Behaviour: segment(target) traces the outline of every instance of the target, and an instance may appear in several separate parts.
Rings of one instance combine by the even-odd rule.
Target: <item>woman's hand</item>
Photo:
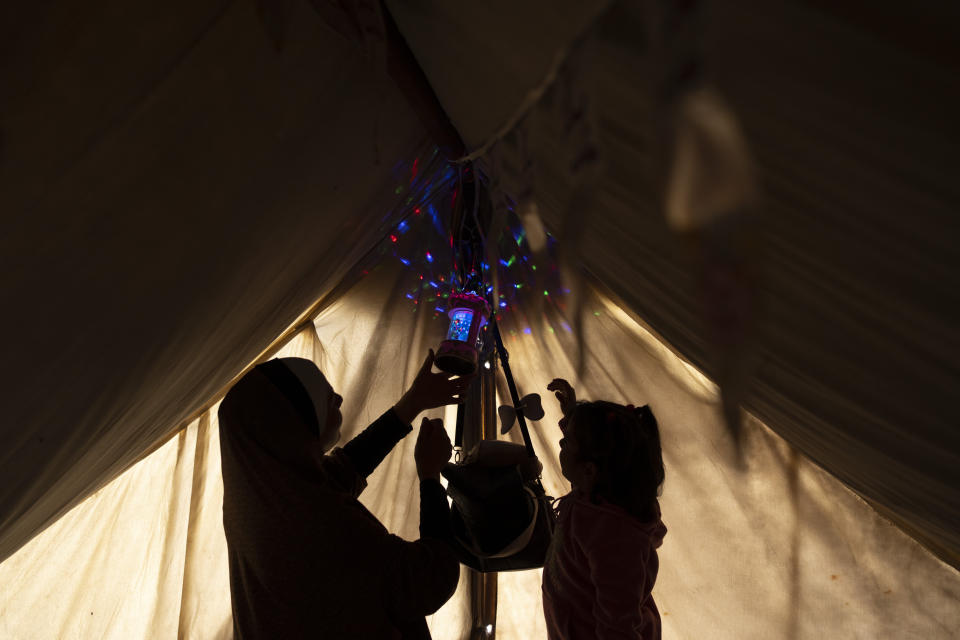
[[[411,424],[420,412],[429,409],[458,403],[462,394],[473,380],[472,376],[455,377],[445,372],[433,373],[432,368],[435,356],[431,349],[413,382],[408,390],[393,408],[397,415],[405,424]]]
[[[555,392],[555,395],[560,404],[561,410],[564,416],[568,416],[575,407],[577,402],[576,398],[576,394],[574,389],[569,382],[561,378],[556,378],[547,385],[547,389]]]
[[[438,419],[429,420],[425,417],[421,423],[414,453],[418,476],[421,480],[428,479],[434,479],[439,480],[441,468],[449,461],[452,454],[452,447],[449,437],[444,428],[442,420]]]

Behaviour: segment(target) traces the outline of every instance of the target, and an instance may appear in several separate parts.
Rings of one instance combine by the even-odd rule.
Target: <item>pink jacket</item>
[[[644,524],[620,507],[607,503],[594,504],[572,491],[560,501],[556,532],[545,562],[542,587],[544,608],[549,640],[585,640],[630,639],[657,640],[661,639],[660,616],[651,594],[658,572],[657,548],[661,546],[666,530],[658,514],[656,520]]]

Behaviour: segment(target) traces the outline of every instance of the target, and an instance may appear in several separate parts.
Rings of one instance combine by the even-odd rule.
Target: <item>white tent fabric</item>
[[[515,197],[531,193],[544,223],[576,254],[582,266],[679,351],[716,380],[724,374],[715,356],[703,273],[710,270],[691,239],[669,227],[662,205],[672,86],[664,86],[664,69],[688,63],[728,100],[753,152],[762,195],[749,237],[734,257],[757,276],[757,307],[748,339],[750,379],[743,403],[774,430],[956,566],[960,560],[960,416],[956,400],[960,275],[956,146],[959,134],[955,114],[960,105],[955,56],[948,55],[949,28],[959,17],[957,3],[922,2],[892,9],[848,3],[739,1],[718,3],[631,2],[451,3],[387,1],[436,92],[470,150],[480,150],[488,173]],[[603,168],[586,200],[570,167],[582,149],[596,153]],[[585,133],[573,127],[582,112],[592,117],[594,129]],[[655,18],[671,11],[675,23],[662,28]],[[723,157],[710,167],[713,172],[729,170]]]
[[[437,173],[438,161],[413,113],[387,78],[377,74],[303,2],[292,5],[283,51],[274,50],[251,2],[178,2],[147,2],[59,3],[54,7],[3,4],[0,24],[4,49],[0,101],[3,154],[0,169],[0,205],[5,229],[0,244],[0,285],[6,309],[0,327],[7,340],[0,396],[6,409],[0,433],[0,561],[74,504],[116,476],[195,413],[317,299],[332,289],[390,226],[387,218]],[[409,169],[418,159],[419,181]]]
[[[661,574],[654,592],[664,617],[664,638],[918,638],[948,638],[960,631],[960,576],[754,419],[749,422],[746,469],[735,464],[729,436],[722,424],[716,387],[606,297],[592,292],[585,334],[589,357],[583,380],[575,381],[582,397],[651,404],[661,423],[667,478],[661,503],[669,532],[661,552]],[[0,603],[0,638],[141,637],[230,638],[232,629],[221,510],[222,491],[215,405],[173,439],[65,516],[0,566],[0,583],[5,585]],[[278,354],[314,358],[344,398],[344,438],[349,438],[397,398],[413,375],[420,354],[441,339],[445,324],[428,305],[415,305],[402,294],[425,284],[390,255],[381,267],[331,304],[310,325]],[[504,328],[520,392],[541,391],[554,374],[574,378],[573,341],[554,313],[529,324],[520,309],[507,317]],[[412,438],[405,439],[374,474],[362,499],[390,529],[408,538],[416,538],[418,509]],[[540,571],[500,574],[497,637],[507,640],[545,638],[539,592]],[[559,496],[566,488],[556,463],[559,413],[548,399],[546,418],[533,426],[534,445],[545,464],[544,482],[548,491]],[[429,621],[436,640],[469,638],[469,606],[463,583],[456,596]]]
[[[748,420],[745,470],[733,465],[714,387],[672,356],[671,348],[716,380],[695,258],[667,222],[659,203],[659,98],[642,6],[631,2],[475,3],[452,10],[449,3],[388,1],[399,25],[469,149],[482,149],[486,173],[515,200],[532,193],[543,220],[617,304],[589,292],[583,379],[583,395],[652,403],[663,424],[668,477],[663,504],[668,533],[657,591],[668,637],[952,637],[958,635],[958,575],[876,514],[874,506],[955,567],[960,547],[960,444],[956,427],[958,270],[955,166],[956,61],[946,56],[957,6],[922,2],[861,12],[823,2],[719,2],[709,16],[702,54],[750,142],[763,195],[756,256],[765,306],[753,336],[757,357],[745,406],[771,429]],[[405,273],[378,242],[449,178],[417,118],[379,68],[329,29],[307,2],[66,2],[10,3],[0,8],[0,261],[5,363],[0,401],[0,637],[229,637],[229,605],[219,508],[216,421],[206,412],[179,430],[319,298],[318,344],[305,345],[348,398],[347,419],[357,429],[395,399],[423,351],[439,334],[428,311],[411,312]],[[529,392],[554,375],[574,376],[577,349],[543,301],[526,299],[508,320],[518,382]],[[602,169],[575,228],[570,226],[569,139],[555,129],[556,86],[581,88],[595,114]],[[394,531],[414,536],[416,506],[408,440],[384,463],[364,500]],[[499,636],[542,636],[536,571],[500,578]],[[431,623],[438,638],[461,636],[469,610],[461,592]],[[536,446],[545,456],[554,449],[547,414]],[[279,29],[263,27],[267,4],[286,16]],[[567,59],[590,72],[573,78],[559,64]],[[556,467],[547,466],[547,487],[562,490]],[[659,343],[633,323],[639,317],[664,338]]]

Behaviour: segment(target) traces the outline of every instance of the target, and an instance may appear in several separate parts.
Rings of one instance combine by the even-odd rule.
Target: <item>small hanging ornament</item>
[[[490,312],[489,306],[483,298],[472,293],[460,292],[451,295],[448,302],[450,306],[448,313],[450,323],[446,339],[441,344],[437,352],[436,365],[439,369],[455,375],[470,375],[476,371],[478,364],[478,347],[480,331],[487,322]]]
[[[507,434],[515,423],[518,408],[522,410],[524,417],[534,421],[542,419],[545,413],[542,407],[541,396],[536,393],[526,395],[521,399],[519,408],[509,405],[503,405],[498,408],[498,414],[501,421],[501,434]]]

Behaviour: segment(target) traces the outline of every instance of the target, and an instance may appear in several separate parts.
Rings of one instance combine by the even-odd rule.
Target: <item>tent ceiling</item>
[[[382,234],[381,218],[396,205],[401,160],[412,161],[424,144],[423,129],[389,81],[374,74],[347,43],[328,29],[307,5],[295,7],[282,52],[273,49],[251,3],[191,2],[24,4],[4,8],[22,13],[0,20],[4,53],[0,70],[0,125],[4,150],[0,167],[0,204],[5,227],[0,244],[5,363],[0,461],[0,559],[5,558],[66,508],[122,470],[197,410],[345,273]]]
[[[960,415],[956,401],[960,347],[957,332],[960,286],[956,120],[960,100],[950,63],[934,45],[924,46],[913,27],[934,15],[957,10],[931,6],[902,16],[903,30],[889,30],[876,15],[865,23],[799,2],[771,4],[745,0],[715,5],[707,16],[703,57],[709,73],[740,120],[754,154],[763,190],[757,245],[748,257],[762,274],[763,309],[755,331],[755,380],[746,405],[783,437],[869,500],[954,565],[960,561]],[[684,241],[668,229],[660,206],[658,117],[656,55],[645,43],[647,30],[641,3],[621,2],[600,21],[586,54],[601,157],[606,170],[591,204],[579,213],[588,222],[572,237],[564,236],[564,215],[571,196],[565,132],[550,121],[550,108],[529,110],[526,123],[535,177],[501,176],[515,195],[533,188],[542,217],[568,247],[577,242],[584,266],[683,354],[714,375],[696,262]],[[489,142],[503,122],[521,107],[524,97],[542,83],[556,57],[570,54],[571,36],[582,31],[596,5],[583,2],[577,26],[554,28],[545,5],[517,9],[480,3],[453,9],[448,3],[388,1],[389,6],[454,123],[472,150]],[[512,51],[538,51],[513,64]],[[516,151],[518,144],[508,135],[500,147]]]
[[[127,466],[196,410],[315,300],[327,292],[380,236],[383,215],[397,204],[397,161],[417,158],[424,146],[424,130],[396,92],[303,3],[291,3],[284,50],[274,51],[251,2],[123,3],[16,4],[0,20],[0,205],[6,225],[0,244],[7,362],[0,458],[0,560],[60,513]],[[903,51],[883,36],[798,2],[775,7],[743,0],[711,15],[709,58],[712,73],[739,115],[756,156],[766,196],[762,226],[767,310],[757,336],[761,357],[750,407],[782,435],[955,563],[959,547],[958,483],[956,308],[960,308],[955,204],[960,201],[953,147],[958,102],[952,73],[922,48]],[[588,269],[689,358],[702,365],[708,361],[694,275],[657,207],[650,63],[638,36],[643,24],[619,5],[599,29],[596,92],[606,169],[580,245]],[[484,142],[605,3],[565,3],[576,18],[556,21],[557,5],[465,4],[456,15],[443,3],[390,1],[389,6],[463,138],[473,148]],[[545,222],[559,232],[566,193],[557,140],[547,137],[538,151],[537,192]]]

